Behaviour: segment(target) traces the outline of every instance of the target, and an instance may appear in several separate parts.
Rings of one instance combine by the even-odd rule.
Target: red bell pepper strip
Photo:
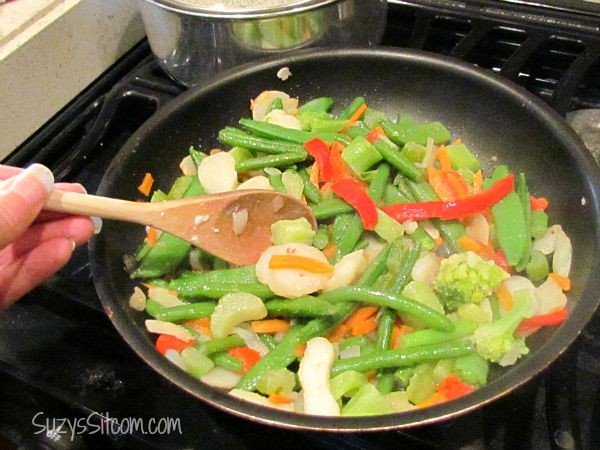
[[[475,388],[459,379],[455,374],[449,374],[437,388],[436,390],[447,398],[447,400],[452,400],[463,396],[473,392]]]
[[[343,151],[345,148],[340,142],[335,141],[330,148],[330,152],[329,156],[331,169],[331,181],[335,181],[347,178],[353,178],[341,156]]]
[[[547,199],[543,197],[535,197],[530,195],[530,206],[532,211],[544,211],[548,207],[549,203]]]
[[[169,350],[174,350],[178,352],[194,344],[194,341],[184,341],[177,338],[171,335],[161,334],[156,341],[155,345],[157,349],[160,353],[164,355]]]
[[[261,359],[261,355],[257,351],[252,349],[248,347],[236,347],[228,350],[227,353],[231,356],[235,357],[243,362],[243,367],[241,372],[245,374],[251,368]]]
[[[504,254],[501,250],[497,250],[494,254],[492,258],[493,262],[505,271],[505,272],[510,273],[511,269],[511,267],[506,259],[505,255]]]
[[[547,326],[559,325],[567,319],[568,315],[568,311],[566,308],[562,308],[562,309],[546,314],[535,316],[529,318],[523,319],[518,328],[517,327],[517,332],[527,329],[536,327]]]
[[[393,204],[381,209],[390,216],[401,222],[408,220],[422,220],[432,218],[438,218],[444,220],[450,220],[462,218],[484,210],[500,201],[514,189],[514,175],[511,174],[493,184],[488,190],[463,198],[448,202],[440,201],[434,201]]]
[[[378,215],[376,206],[373,200],[368,195],[362,186],[358,181],[351,179],[342,179],[333,183],[332,188],[333,192],[352,206],[358,213],[366,230],[373,230],[377,224],[378,220]]]
[[[332,176],[332,171],[330,159],[330,151],[325,142],[318,138],[314,138],[304,143],[304,147],[307,151],[315,160],[319,169],[319,173],[321,181],[326,182],[331,180]]]

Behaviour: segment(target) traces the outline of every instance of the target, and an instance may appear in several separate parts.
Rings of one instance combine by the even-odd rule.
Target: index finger
[[[10,178],[19,174],[23,169],[16,167],[4,165],[0,165],[0,180],[2,180]]]

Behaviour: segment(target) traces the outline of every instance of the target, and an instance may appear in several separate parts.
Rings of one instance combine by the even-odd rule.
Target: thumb
[[[54,184],[54,178],[52,172],[45,166],[38,164],[34,164],[16,176],[0,183],[0,249],[5,247],[24,233],[34,220],[44,205],[48,195]]]

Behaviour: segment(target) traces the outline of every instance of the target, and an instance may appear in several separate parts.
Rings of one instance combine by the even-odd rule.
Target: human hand
[[[94,234],[94,224],[89,217],[74,216],[42,211],[50,191],[54,188],[76,192],[86,192],[82,185],[67,183],[54,183],[53,175],[49,169],[39,164],[34,164],[25,170],[0,164],[0,195],[0,309],[5,309],[28,291],[41,284],[67,263],[75,247],[86,242]]]

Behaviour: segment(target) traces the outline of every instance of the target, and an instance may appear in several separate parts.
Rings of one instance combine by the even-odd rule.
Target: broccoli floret
[[[473,252],[468,251],[455,254],[442,261],[435,282],[435,289],[443,301],[446,311],[450,312],[455,311],[461,304],[479,303],[491,294],[496,287],[505,279],[510,276],[493,262],[484,259]]]
[[[521,355],[527,354],[529,350],[525,343],[524,338],[515,338],[513,334],[523,319],[531,316],[533,308],[533,304],[530,292],[526,289],[517,291],[513,294],[514,302],[512,309],[499,319],[493,322],[484,325],[475,330],[472,338],[478,353],[484,358],[490,361],[495,362],[502,366],[513,365]]]

